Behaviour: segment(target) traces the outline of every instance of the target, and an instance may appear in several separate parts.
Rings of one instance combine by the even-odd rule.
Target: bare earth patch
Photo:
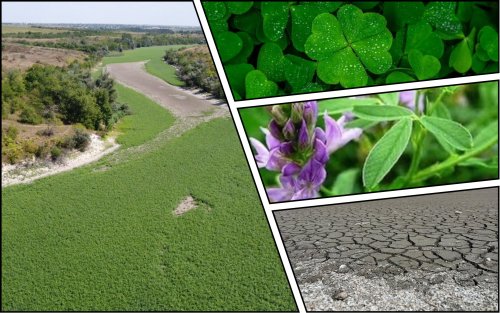
[[[8,43],[2,42],[3,47],[2,50],[2,70],[19,69],[24,71],[36,63],[46,64],[58,66],[64,66],[76,59],[83,60],[85,57],[85,53],[74,50],[51,48]]]
[[[187,196],[186,198],[181,201],[181,202],[173,212],[174,215],[179,216],[184,214],[189,211],[198,207],[198,206],[195,199],[191,196]]]

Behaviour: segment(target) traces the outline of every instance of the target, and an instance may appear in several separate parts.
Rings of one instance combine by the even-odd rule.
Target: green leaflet
[[[266,37],[272,41],[276,41],[283,37],[284,31],[288,20],[289,12],[288,14],[289,6],[289,2],[276,2],[266,1],[261,3],[261,10],[263,18],[263,31]]]
[[[443,55],[444,51],[444,45],[441,39],[438,34],[434,33],[431,26],[423,20],[419,22],[408,26],[407,36],[405,50],[407,53],[413,50],[419,50],[422,54],[426,55],[430,55],[435,57],[439,59]]]
[[[227,31],[219,33],[217,35],[216,33],[214,39],[217,44],[220,57],[223,62],[230,60],[234,57],[240,52],[243,47],[243,42],[241,38],[237,34]]]
[[[472,66],[472,54],[466,39],[465,39],[458,43],[452,51],[449,61],[449,65],[453,67],[457,72],[462,73],[466,73]]]
[[[472,147],[472,138],[470,132],[464,127],[458,123],[450,120],[436,117],[427,116],[423,116],[420,120],[420,122],[424,127],[426,129],[434,135],[439,142],[444,142],[449,145],[458,150],[466,150]]]
[[[391,30],[396,31],[402,28],[405,24],[409,24],[414,23],[420,20],[423,14],[424,10],[424,4],[421,2],[407,2],[397,1],[391,2],[387,1],[389,2],[384,2],[383,14],[388,21],[388,25]]]
[[[358,105],[353,107],[353,113],[358,117],[362,119],[374,121],[386,121],[397,120],[413,116],[414,114],[412,111],[404,107],[399,106],[385,105]]]
[[[411,82],[416,80],[411,76],[403,72],[395,71],[387,75],[386,82],[388,84],[398,83]]]
[[[408,56],[409,62],[415,73],[418,79],[423,80],[433,78],[438,74],[441,68],[441,65],[439,61],[436,57],[429,55],[423,55],[420,51],[416,50],[411,50]]]
[[[484,144],[492,138],[497,138],[498,141],[498,120],[492,122],[481,130],[474,138],[474,147],[476,147],[480,146]]]
[[[255,68],[250,64],[242,64],[226,65],[225,70],[228,80],[232,82],[232,90],[236,92],[241,96],[244,96],[246,87],[245,82],[246,75]]]
[[[273,82],[268,80],[265,74],[258,70],[253,70],[248,73],[245,78],[246,94],[247,98],[258,98],[274,96],[277,94],[278,89],[277,85]]]
[[[354,169],[349,169],[342,172],[338,175],[332,188],[330,192],[334,195],[346,195],[351,194],[355,191],[356,183],[359,173],[359,169],[353,168]]]
[[[399,92],[394,92],[390,93],[383,93],[378,95],[378,96],[382,101],[384,103],[387,105],[391,105],[394,106],[398,105],[399,101]]]
[[[227,1],[229,2],[225,2],[226,7],[228,11],[234,14],[242,14],[247,12],[253,6],[253,2],[251,1],[242,2],[234,1]]]
[[[364,105],[368,105],[372,106],[380,102],[374,98],[358,98],[354,99],[350,98],[338,98],[336,99],[331,99],[318,101],[319,107],[319,111],[322,112],[326,110],[330,115],[339,113],[343,113],[347,111],[351,111],[355,106]]]
[[[224,3],[222,2],[206,2],[206,1],[201,4],[203,5],[206,16],[209,21],[214,20],[219,20],[224,18],[226,14],[226,7]]]
[[[498,62],[498,52],[499,54],[498,45],[498,33],[490,26],[484,26],[480,31],[478,36],[479,38],[479,44],[481,48],[485,51],[489,59],[494,60],[492,61]]]
[[[372,189],[385,177],[399,159],[407,147],[412,131],[412,118],[406,117],[397,122],[373,147],[364,163],[362,177],[363,175],[363,183],[367,188]]]
[[[456,2],[430,2],[426,7],[423,17],[428,23],[434,27],[443,34],[448,36],[453,35],[459,35],[462,31],[462,25],[459,20],[455,14]]]

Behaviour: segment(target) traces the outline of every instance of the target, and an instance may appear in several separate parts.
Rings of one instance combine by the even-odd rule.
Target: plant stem
[[[323,186],[320,187],[321,192],[322,192],[327,196],[334,196],[335,194],[330,191],[330,190]]]
[[[480,153],[489,148],[498,142],[498,137],[493,137],[482,145],[476,148],[472,149],[461,155],[453,155],[451,156],[443,162],[430,166],[422,170],[412,177],[410,183],[416,183],[424,180],[435,175],[440,172],[472,157]]]
[[[405,184],[407,185],[411,181],[412,177],[417,170],[420,162],[421,156],[421,151],[422,141],[425,136],[425,133],[421,126],[416,126],[414,127],[419,127],[419,130],[415,132],[415,136],[413,141],[412,139],[412,147],[414,151],[409,169],[405,180]],[[416,123],[414,124],[418,125],[420,124]]]

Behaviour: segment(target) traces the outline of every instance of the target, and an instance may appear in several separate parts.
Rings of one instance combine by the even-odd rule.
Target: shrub
[[[31,155],[35,155],[37,151],[38,147],[38,146],[34,141],[30,140],[24,140],[22,144],[24,152],[27,154]]]
[[[74,148],[77,149],[82,152],[86,150],[86,149],[89,145],[91,140],[89,134],[85,132],[78,129],[77,129],[74,134],[72,138],[72,140],[74,143]]]
[[[57,146],[53,146],[50,151],[52,161],[55,161],[53,162],[60,160],[60,159],[62,156],[62,150],[58,147]]]
[[[19,131],[16,127],[12,126],[8,126],[5,132],[5,133],[7,137],[13,140],[15,140],[16,139],[19,132]]]
[[[50,137],[54,135],[54,129],[52,127],[48,127],[44,129],[37,132],[38,135],[43,136]]]
[[[22,111],[21,113],[18,121],[22,123],[32,124],[34,125],[42,123],[42,117],[31,107],[25,107]]]
[[[35,153],[35,156],[38,158],[45,159],[49,154],[50,150],[50,146],[46,143],[39,145]]]
[[[15,143],[10,143],[8,146],[4,147],[3,152],[4,155],[6,156],[7,160],[10,164],[14,164],[21,160],[22,159],[24,155],[23,150],[21,146]]]

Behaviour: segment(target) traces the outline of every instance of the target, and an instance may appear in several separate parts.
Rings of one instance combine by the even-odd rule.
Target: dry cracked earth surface
[[[480,190],[466,191],[310,208],[274,212],[275,217],[307,309],[312,311],[335,310],[443,310],[450,311],[487,310],[498,311],[498,187]]]

